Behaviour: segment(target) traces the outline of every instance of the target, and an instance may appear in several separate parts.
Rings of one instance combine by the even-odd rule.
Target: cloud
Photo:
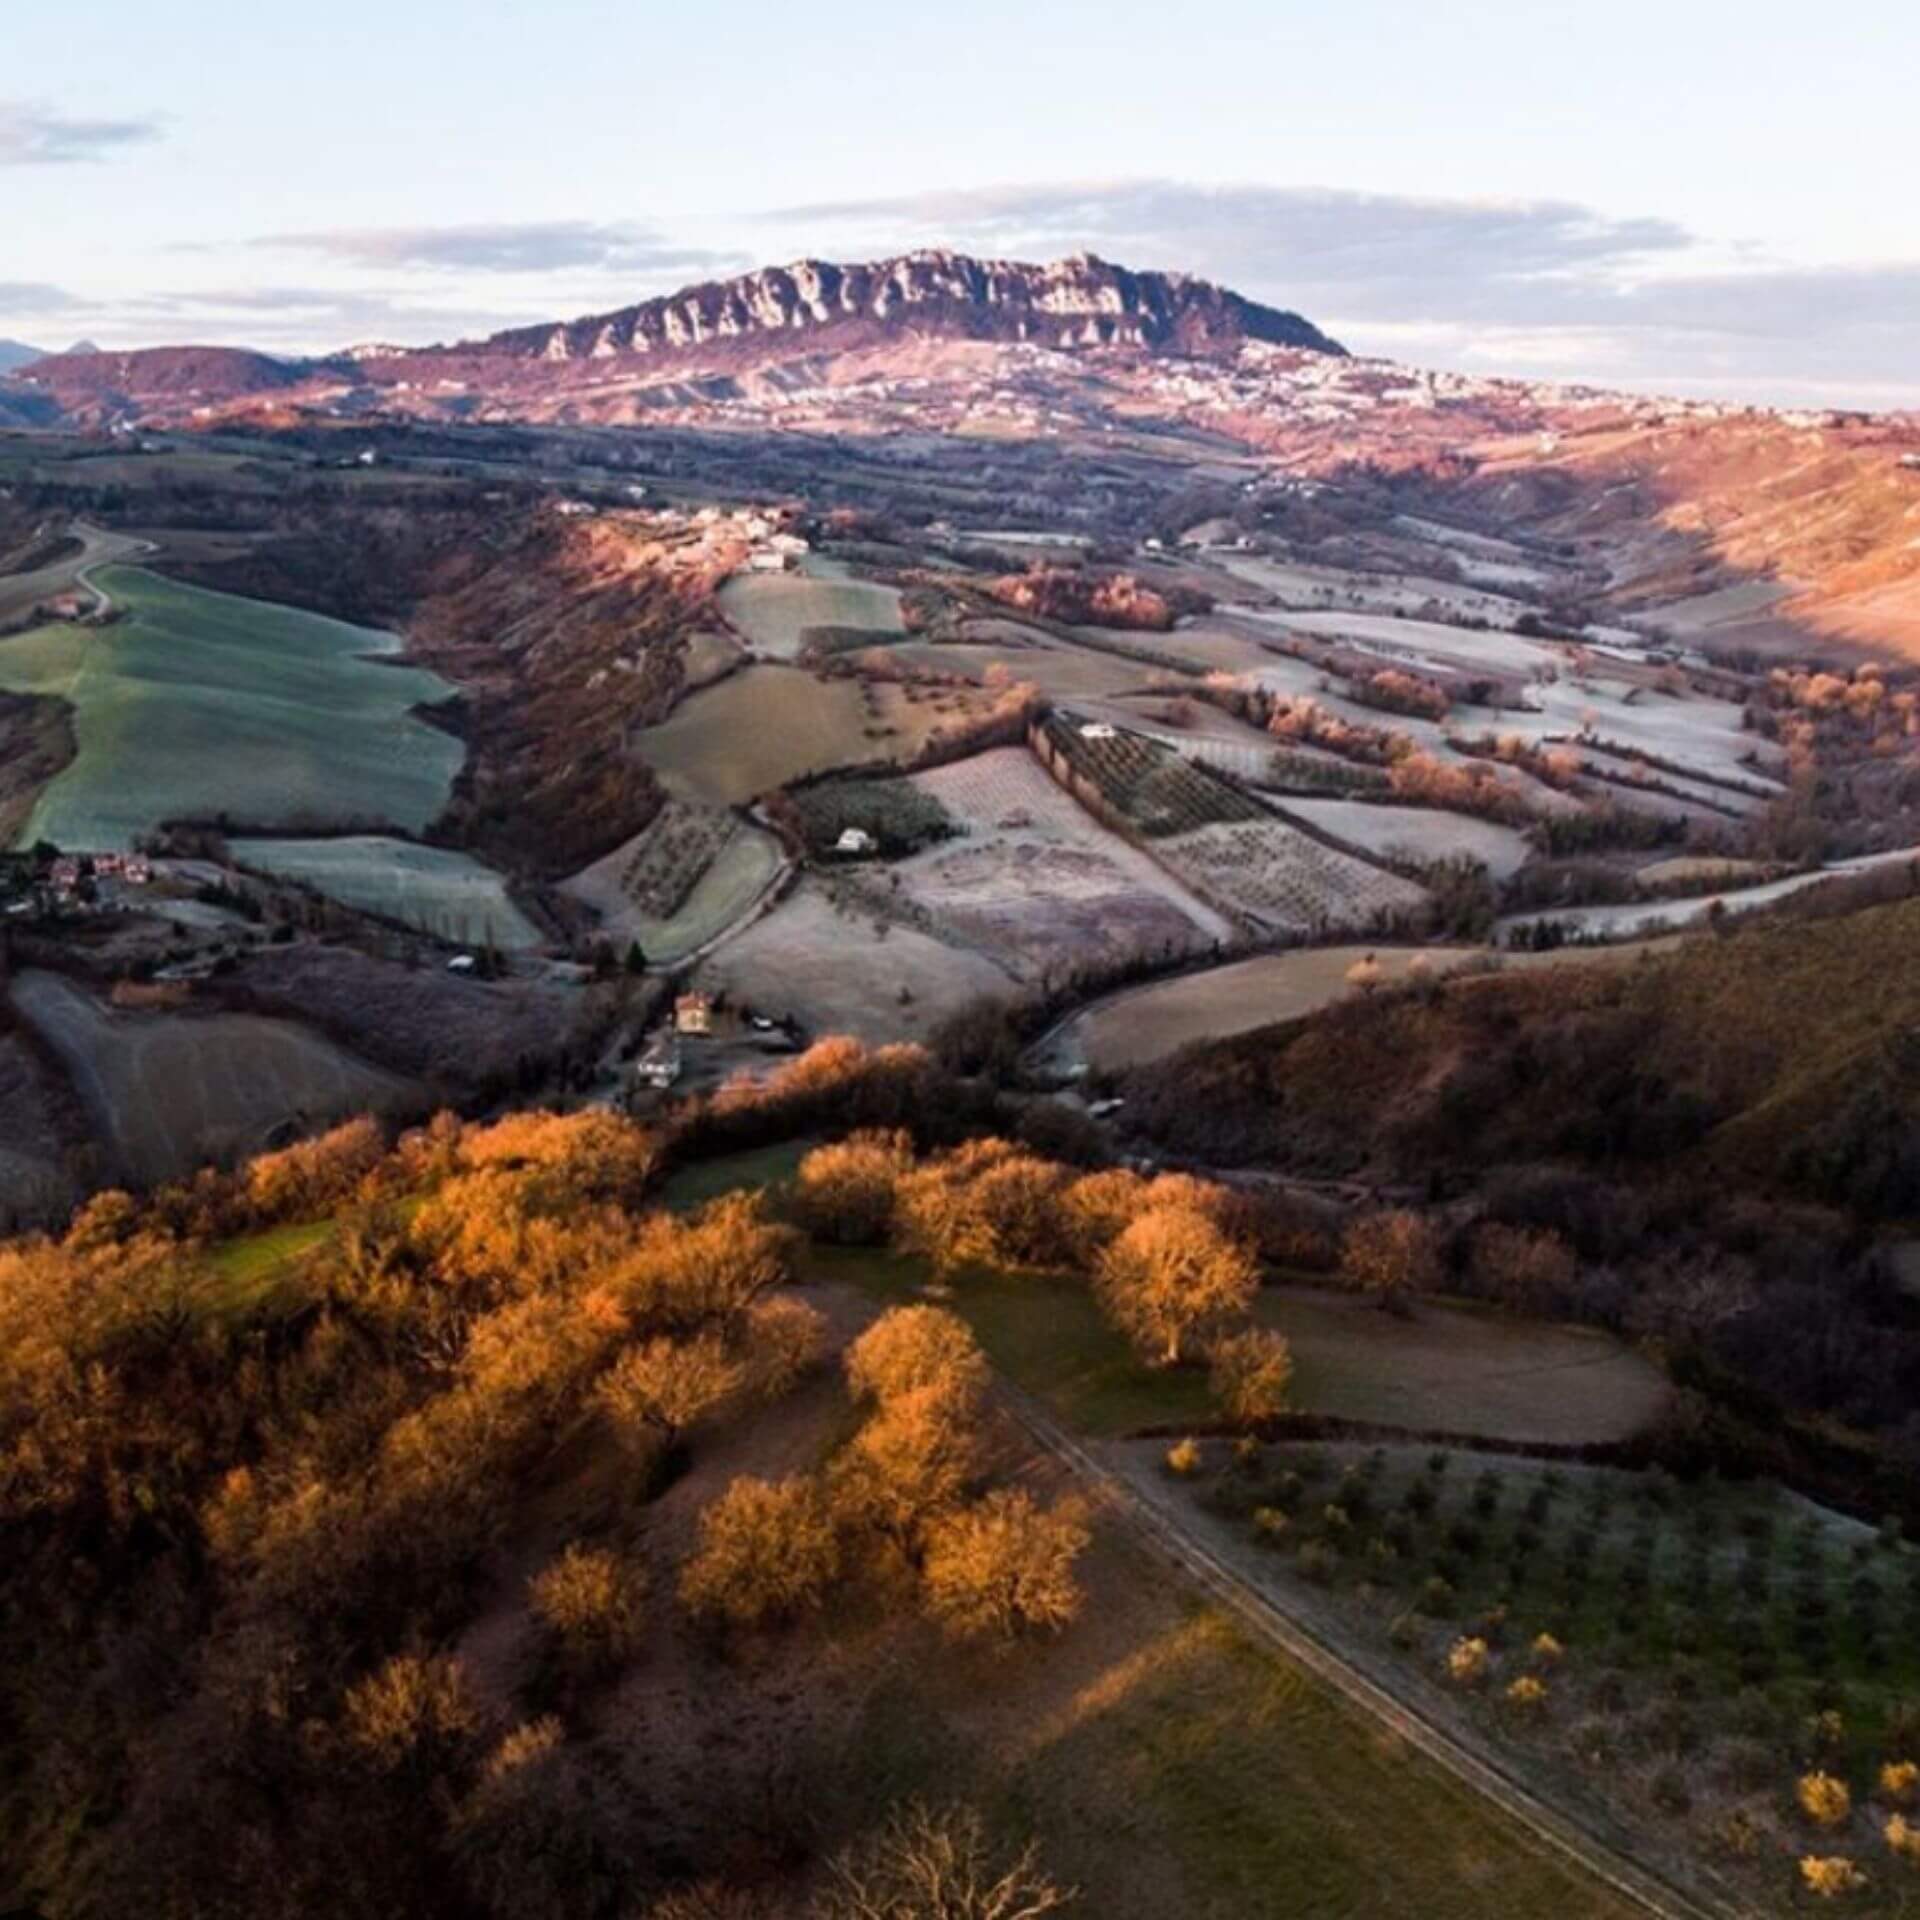
[[[125,148],[160,138],[160,122],[152,118],[118,120],[73,118],[59,115],[36,103],[0,100],[0,167],[82,162],[103,159]]]
[[[703,272],[723,270],[739,264],[740,256],[680,246],[648,228],[620,223],[553,221],[526,223],[489,223],[435,227],[349,229],[264,236],[250,243],[256,247],[316,253],[348,265],[386,270],[519,274],[585,270],[649,273],[672,271]]]
[[[19,313],[42,315],[69,311],[83,304],[78,297],[59,287],[43,282],[0,282],[0,315]]]
[[[1718,247],[1670,219],[1613,216],[1567,200],[1456,201],[1319,188],[1197,185],[1167,180],[1029,185],[785,207],[764,218],[823,231],[866,251],[935,243],[1043,258],[1091,247],[1135,266],[1189,270],[1303,313],[1358,350],[1481,372],[1508,371],[1755,398],[1847,398],[1853,403],[1912,404],[1920,388],[1920,261],[1826,267],[1783,264],[1748,251]]]

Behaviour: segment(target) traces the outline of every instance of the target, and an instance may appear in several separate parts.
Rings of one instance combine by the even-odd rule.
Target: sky
[[[618,307],[690,282],[804,257],[861,259],[928,245],[1043,260],[1088,248],[1130,266],[1188,270],[1303,313],[1356,350],[1436,366],[1772,403],[1920,407],[1920,224],[1911,189],[1920,8],[1893,3],[1487,0],[1466,8],[1381,0],[1211,0],[1207,7],[1009,0],[953,5],[569,0],[89,1],[73,9],[10,7],[0,30],[0,335],[48,347],[202,341],[311,352],[376,339],[415,344]]]

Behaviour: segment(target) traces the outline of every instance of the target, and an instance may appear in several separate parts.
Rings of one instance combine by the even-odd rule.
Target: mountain
[[[29,346],[16,340],[0,338],[0,375],[8,374],[45,357],[43,350]]]
[[[146,418],[189,417],[199,408],[214,408],[302,386],[312,378],[312,363],[282,360],[249,349],[200,346],[163,347],[108,353],[82,343],[66,353],[41,357],[14,373],[12,384],[16,398],[22,390],[53,402],[64,419],[79,426]]]
[[[480,351],[557,362],[612,359],[625,355],[672,355],[777,342],[783,350],[803,336],[810,347],[914,331],[952,338],[1026,342],[1064,350],[1118,346],[1186,356],[1231,354],[1248,340],[1339,356],[1346,350],[1298,314],[1264,306],[1203,280],[1180,274],[1130,271],[1085,253],[1044,267],[936,250],[856,266],[807,261],[684,289],[672,295],[565,324],[511,329],[479,343]]]

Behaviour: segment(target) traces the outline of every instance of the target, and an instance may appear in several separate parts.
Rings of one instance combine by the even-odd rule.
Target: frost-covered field
[[[818,579],[795,573],[739,575],[727,581],[718,594],[719,609],[755,651],[780,660],[792,660],[811,627],[839,627],[869,631],[880,637],[903,633],[897,590],[867,583]]]
[[[1533,851],[1524,835],[1509,826],[1438,810],[1338,799],[1288,799],[1281,803],[1281,811],[1373,855],[1404,855],[1420,861],[1434,861],[1462,855],[1481,861],[1495,880],[1504,879],[1523,866]]]
[[[1312,933],[1335,927],[1365,927],[1381,912],[1413,912],[1426,899],[1425,889],[1356,857],[1331,849],[1280,818],[1211,824],[1168,837],[1157,843],[1174,869],[1208,897],[1229,908],[1260,929],[1273,932]]]
[[[1218,561],[1235,579],[1298,608],[1363,612],[1410,616],[1435,603],[1465,617],[1479,618],[1501,627],[1511,626],[1528,609],[1527,604],[1508,595],[1471,585],[1411,574],[1394,573],[1370,574],[1300,563],[1232,555],[1217,555]]]

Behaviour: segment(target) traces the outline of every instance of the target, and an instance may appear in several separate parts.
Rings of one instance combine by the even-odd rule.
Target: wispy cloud
[[[643,273],[721,271],[740,264],[740,256],[683,246],[648,228],[624,223],[554,221],[401,228],[345,229],[263,236],[250,243],[258,248],[311,252],[348,265],[390,271],[471,272],[522,274],[591,270]]]
[[[1824,397],[1858,403],[1911,404],[1920,397],[1920,261],[1822,267],[1783,263],[1713,244],[1671,219],[1614,216],[1564,200],[1454,201],[1327,189],[1146,180],[1032,185],[791,206],[764,217],[831,237],[834,247],[868,251],[934,243],[1043,259],[1090,246],[1133,265],[1185,269],[1303,312],[1357,349],[1489,372],[1505,370],[1761,398]]]
[[[0,167],[74,163],[103,159],[124,149],[158,139],[161,130],[158,118],[122,119],[93,119],[64,116],[41,104],[17,100],[0,100]]]
[[[0,322],[14,314],[41,315],[69,312],[83,304],[77,296],[57,286],[42,282],[0,282]]]

